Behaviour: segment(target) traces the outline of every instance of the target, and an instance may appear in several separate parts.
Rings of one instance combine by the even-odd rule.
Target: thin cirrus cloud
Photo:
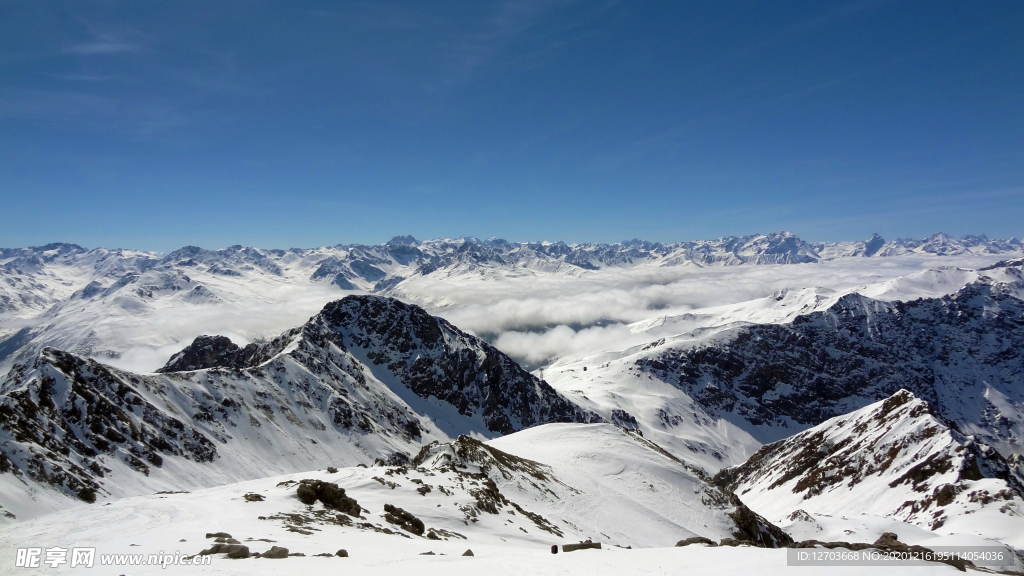
[[[142,48],[140,44],[133,43],[112,39],[100,39],[92,42],[77,44],[64,49],[63,52],[71,54],[87,56],[92,55],[107,55],[133,53],[141,52]]]
[[[190,123],[189,119],[174,103],[159,99],[133,100],[73,91],[29,90],[14,90],[0,97],[0,119],[17,119],[44,123],[65,130],[120,134],[134,138],[161,135]]]

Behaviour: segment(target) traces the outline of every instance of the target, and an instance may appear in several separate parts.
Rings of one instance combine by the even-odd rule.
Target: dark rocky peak
[[[424,256],[423,252],[418,247],[418,242],[411,236],[396,236],[385,245],[386,250],[388,255],[398,263],[402,265],[410,265],[415,262],[419,262],[423,260]]]
[[[209,251],[197,246],[188,245],[168,254],[164,257],[164,261],[173,262],[194,259],[210,253]]]
[[[173,355],[165,365],[155,372],[160,373],[181,372],[215,368],[243,369],[258,366],[282,351],[286,345],[294,339],[299,329],[292,329],[271,341],[264,343],[251,343],[242,348],[224,336],[211,336],[203,335],[198,337],[181,351]]]
[[[334,332],[345,332],[353,337],[351,344],[365,348],[383,347],[395,349],[400,352],[407,352],[415,348],[435,348],[442,336],[441,323],[447,324],[450,329],[460,335],[465,335],[443,320],[432,316],[419,306],[404,303],[397,299],[375,296],[348,296],[342,299],[327,304],[306,326],[322,324]]]
[[[234,365],[241,349],[228,338],[224,336],[209,336],[203,335],[198,337],[188,346],[173,356],[164,367],[160,368],[157,372],[172,372],[196,370],[220,366],[230,366]]]
[[[46,259],[51,260],[57,256],[71,254],[87,252],[86,249],[76,244],[68,243],[59,243],[52,243],[39,247],[33,247],[29,249],[37,253],[48,252],[54,252],[56,253],[46,255]]]
[[[320,346],[332,343],[342,349],[352,350],[379,370],[386,370],[419,397],[439,399],[452,405],[464,416],[471,417],[479,413],[489,430],[504,434],[541,423],[554,422],[599,422],[601,417],[580,408],[560,395],[545,382],[538,379],[491,345],[460,330],[443,319],[432,316],[418,306],[407,304],[395,299],[376,296],[349,296],[329,304],[303,328],[303,339]]]
[[[388,246],[394,247],[403,246],[416,246],[420,243],[411,235],[405,235],[403,236],[395,236],[385,244]]]

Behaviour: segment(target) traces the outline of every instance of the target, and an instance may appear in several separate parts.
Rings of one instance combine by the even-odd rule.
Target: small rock
[[[435,555],[435,553],[431,551],[427,551],[429,552],[422,553],[419,555]]]
[[[226,553],[229,558],[246,558],[250,556],[250,552],[247,546],[236,544],[221,544],[215,544],[208,549],[201,551],[198,555],[206,555],[222,553]]]
[[[719,545],[707,537],[695,536],[682,540],[678,541],[675,546],[680,547],[687,546],[693,544],[705,544],[712,547]]]
[[[221,549],[221,552],[226,552],[228,558],[238,559],[250,557],[250,552],[248,547],[244,545],[233,544]]]
[[[467,556],[471,557],[475,555],[474,554],[471,549],[468,549],[461,555],[465,557]]]
[[[270,550],[262,553],[260,557],[263,558],[280,559],[288,557],[290,551],[286,548],[277,546],[273,546]]]
[[[551,553],[553,554],[557,554],[558,552],[558,545],[556,544],[551,546]]]
[[[328,467],[327,470],[327,472],[333,474],[338,472],[338,469],[334,467]]]
[[[601,543],[596,543],[589,540],[575,544],[566,544],[562,546],[562,552],[570,552],[579,550],[592,549],[602,549]]]
[[[339,549],[335,554],[335,556],[340,557],[347,557],[349,556],[347,550],[343,549]]]
[[[898,536],[896,533],[890,532],[885,532],[878,538],[874,544],[877,546],[892,546],[899,545]]]
[[[231,535],[225,532],[218,532],[216,533],[207,533],[205,537],[208,538],[231,538]]]

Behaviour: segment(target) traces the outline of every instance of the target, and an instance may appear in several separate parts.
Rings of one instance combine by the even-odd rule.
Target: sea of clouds
[[[770,296],[778,291],[817,287],[827,292],[869,291],[874,296],[894,295],[891,300],[953,292],[972,278],[956,268],[975,268],[996,262],[996,256],[939,257],[914,255],[888,258],[851,258],[814,264],[780,265],[700,266],[692,264],[672,267],[645,265],[566,274],[515,269],[446,276],[413,277],[400,284],[394,295],[404,301],[419,304],[463,330],[480,336],[532,369],[559,359],[622,349],[678,334],[679,324],[670,322],[640,329],[632,323],[689,313],[720,314],[723,307]],[[272,283],[255,284],[239,279],[212,278],[205,285],[221,299],[216,304],[185,304],[171,298],[150,303],[114,300],[64,309],[54,317],[16,321],[45,327],[45,345],[86,352],[109,365],[144,373],[161,367],[169,357],[201,334],[224,334],[240,345],[273,336],[307,321],[327,303],[349,294],[332,285],[315,284],[303,279],[274,279]]]
[[[532,367],[569,355],[579,356],[623,349],[674,334],[672,326],[640,330],[630,324],[662,316],[670,317],[690,313],[717,313],[716,308],[767,297],[785,289],[820,288],[824,292],[871,291],[872,296],[895,300],[955,292],[973,277],[956,270],[984,266],[999,259],[991,256],[941,257],[915,255],[889,258],[853,258],[813,264],[655,267],[617,268],[589,271],[581,275],[533,274],[486,278],[413,278],[401,286],[403,299],[423,304],[433,313],[442,316],[460,328],[485,337],[504,352]]]

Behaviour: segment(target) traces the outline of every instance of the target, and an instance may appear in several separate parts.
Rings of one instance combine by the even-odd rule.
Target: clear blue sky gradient
[[[386,240],[397,233],[429,237],[498,236],[513,240],[614,241],[636,237],[675,241],[787,229],[811,241],[971,232],[998,237],[1024,236],[1024,3],[1019,0],[807,2],[586,0],[279,2],[33,1],[0,1],[0,246],[15,247],[65,240],[83,245],[168,250],[190,243],[212,248],[235,244],[285,248]]]

